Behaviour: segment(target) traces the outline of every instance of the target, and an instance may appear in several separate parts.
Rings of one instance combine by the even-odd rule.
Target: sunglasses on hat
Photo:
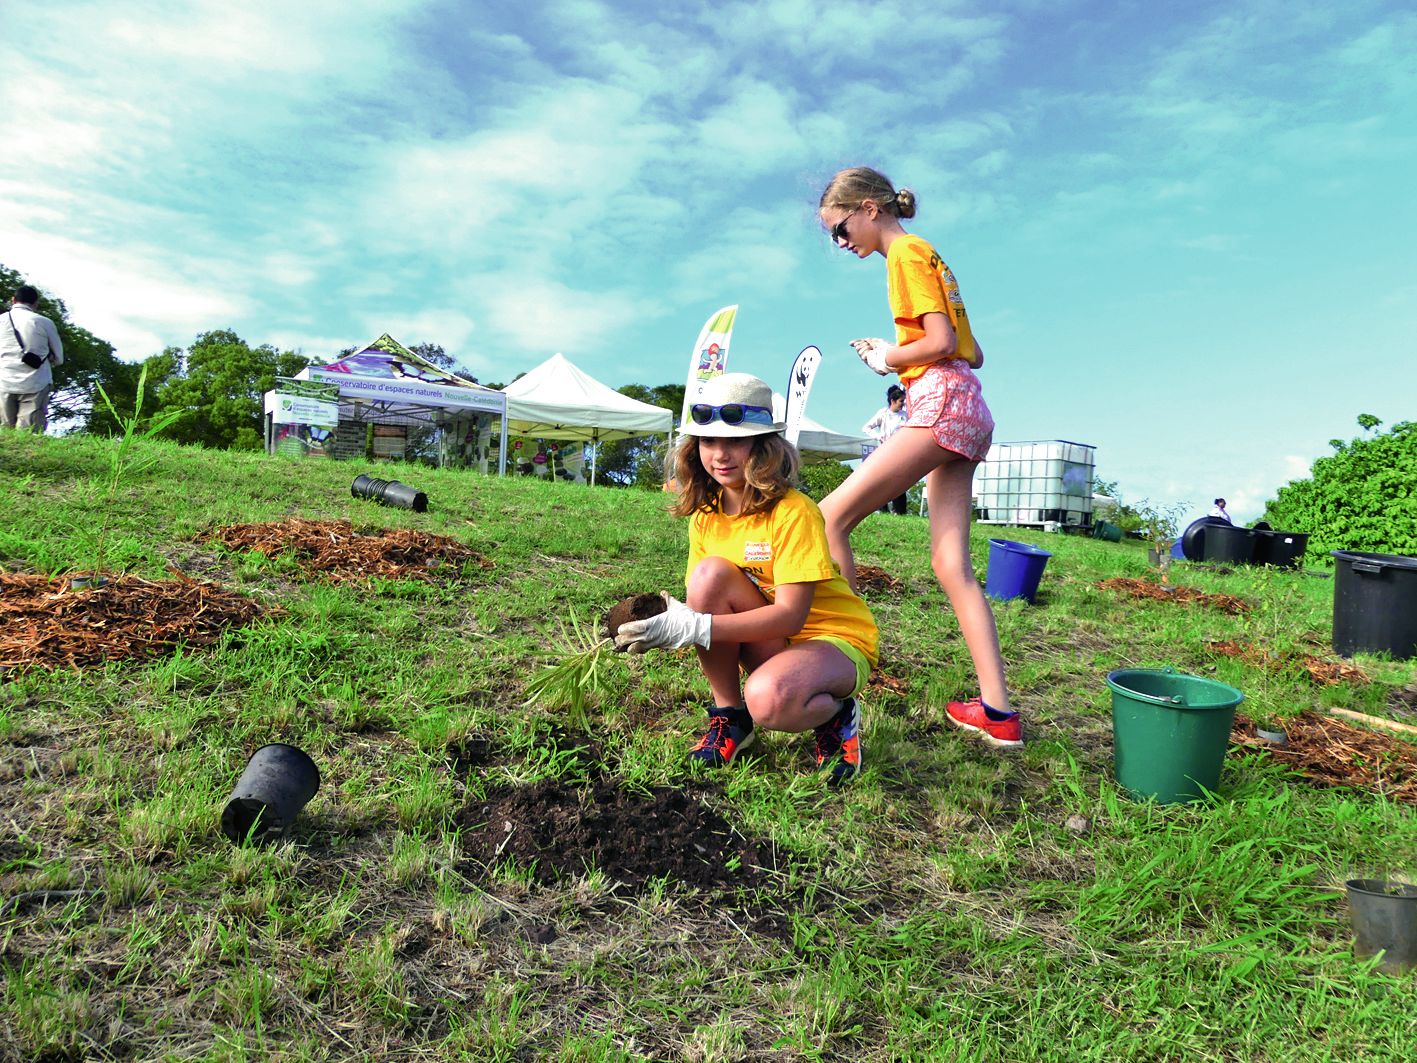
[[[746,422],[770,426],[774,424],[772,410],[760,406],[732,403],[718,406],[706,404],[695,404],[690,407],[690,418],[698,425],[707,425],[717,418],[727,425],[736,426]]]

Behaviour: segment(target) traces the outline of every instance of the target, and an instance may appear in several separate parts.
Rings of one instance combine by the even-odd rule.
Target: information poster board
[[[277,376],[273,405],[268,405],[273,424],[275,453],[290,457],[325,457],[331,455],[339,408],[339,385]]]

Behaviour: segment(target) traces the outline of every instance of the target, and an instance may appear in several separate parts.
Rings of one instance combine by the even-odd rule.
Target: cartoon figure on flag
[[[700,399],[705,383],[726,371],[730,340],[738,308],[736,304],[721,309],[710,316],[705,323],[691,352],[684,402],[681,411],[680,423],[687,421],[689,407]]]

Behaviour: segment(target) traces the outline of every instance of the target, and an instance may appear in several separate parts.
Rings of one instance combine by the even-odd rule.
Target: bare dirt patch
[[[1417,719],[1417,683],[1412,683],[1404,687],[1392,689],[1388,695],[1386,709],[1396,719]]]
[[[410,529],[387,529],[373,534],[356,531],[349,520],[317,521],[294,517],[283,521],[234,525],[212,531],[198,537],[199,542],[217,543],[233,551],[255,551],[269,557],[292,554],[306,573],[338,583],[376,578],[438,582],[456,580],[467,563],[488,570],[495,564],[454,538]]]
[[[0,573],[0,675],[27,668],[81,668],[111,660],[142,659],[165,655],[177,647],[194,648],[213,645],[227,630],[248,626],[263,615],[277,615],[282,611],[208,582],[189,579],[151,581],[134,576],[115,576],[103,587],[70,591],[65,581],[55,581],[41,575]]]
[[[1392,800],[1417,805],[1417,748],[1398,738],[1354,726],[1311,710],[1283,720],[1289,742],[1280,747],[1257,738],[1254,722],[1237,712],[1231,736],[1232,744],[1251,751],[1261,751],[1320,785],[1347,787],[1375,794],[1380,793]]]
[[[1240,615],[1252,609],[1250,603],[1233,595],[1201,592],[1193,588],[1174,585],[1163,585],[1143,579],[1118,577],[1102,581],[1097,584],[1100,589],[1109,590],[1135,597],[1172,602],[1207,606],[1232,615]]]
[[[691,887],[712,892],[726,892],[757,885],[766,870],[765,844],[739,835],[724,818],[695,795],[679,789],[653,788],[644,794],[626,792],[605,779],[580,789],[560,780],[546,780],[530,785],[500,789],[465,807],[459,815],[464,853],[485,867],[509,857],[530,868],[536,881],[546,886],[598,866],[609,878],[637,893],[649,879],[668,876]]]

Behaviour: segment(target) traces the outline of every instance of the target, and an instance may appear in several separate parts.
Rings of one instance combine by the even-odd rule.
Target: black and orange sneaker
[[[723,767],[732,763],[735,758],[752,744],[755,734],[752,718],[746,709],[715,707],[709,710],[709,726],[705,733],[689,754],[691,759],[710,767]]]
[[[815,728],[817,769],[829,771],[829,786],[839,786],[849,781],[859,773],[862,765],[862,749],[859,736],[859,713],[857,703],[854,698],[847,698],[840,709],[827,723]]]
[[[978,697],[962,702],[948,702],[946,708],[947,717],[956,727],[977,733],[988,743],[997,747],[1016,748],[1023,745],[1021,722],[1018,712],[1003,712],[986,705]]]

